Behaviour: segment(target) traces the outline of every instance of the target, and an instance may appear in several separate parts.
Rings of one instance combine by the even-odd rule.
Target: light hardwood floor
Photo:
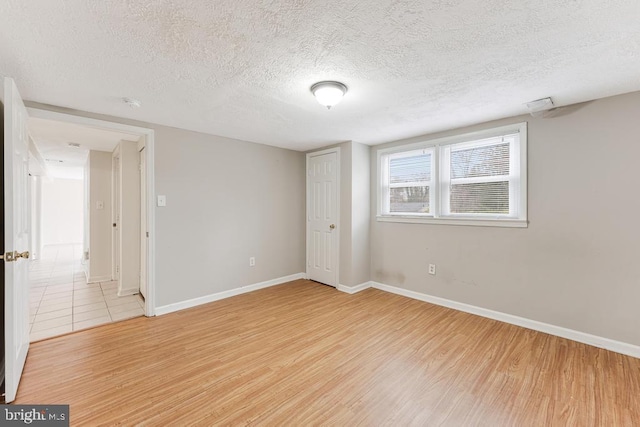
[[[640,360],[556,337],[371,289],[350,296],[317,283],[301,280],[155,318],[137,318],[32,344],[16,403],[69,403],[72,425],[342,425],[402,425],[625,426],[640,425]]]

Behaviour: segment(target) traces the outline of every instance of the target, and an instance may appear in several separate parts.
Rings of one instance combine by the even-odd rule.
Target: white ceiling
[[[90,150],[112,152],[121,140],[137,141],[139,136],[69,123],[54,121],[31,117],[29,121],[29,132],[45,163],[48,176],[55,178],[72,179],[82,179],[84,166]],[[80,147],[70,147],[69,143],[80,144]]]
[[[24,97],[29,100],[156,123],[304,151],[346,139],[372,144],[524,113],[523,103],[550,95],[559,106],[640,90],[640,0],[380,0],[358,1],[328,0],[145,0],[138,1],[106,0],[91,2],[82,0],[4,0],[0,5],[0,75],[14,77]],[[326,79],[339,80],[350,88],[342,103],[328,111],[314,100],[308,89],[315,82]],[[125,96],[140,99],[143,108],[131,109],[120,101]]]

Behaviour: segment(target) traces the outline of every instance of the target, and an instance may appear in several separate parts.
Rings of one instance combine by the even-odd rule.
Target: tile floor
[[[30,338],[32,342],[58,335],[120,320],[144,315],[144,299],[139,295],[121,297],[117,297],[117,282],[106,282],[87,284],[81,261],[82,245],[57,245],[44,247],[42,259],[33,261],[30,265]]]

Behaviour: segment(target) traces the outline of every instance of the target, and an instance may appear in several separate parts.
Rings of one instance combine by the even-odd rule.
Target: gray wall
[[[458,130],[374,147],[370,150],[371,185],[370,245],[365,232],[358,233],[364,240],[341,241],[341,283],[352,286],[370,278],[366,275],[344,272],[346,251],[354,264],[366,264],[371,249],[371,280],[634,344],[640,345],[639,224],[634,221],[639,208],[637,164],[640,154],[640,93],[632,93],[571,107],[552,118],[515,117]],[[81,113],[88,116],[150,127],[156,130],[156,194],[167,194],[167,208],[156,208],[157,244],[157,305],[160,306],[304,271],[305,201],[304,154],[296,152],[165,127]],[[529,227],[525,229],[417,224],[380,223],[375,220],[377,149],[404,142],[412,142],[522,121],[528,121],[528,207]],[[348,158],[342,143],[343,178],[351,177],[350,194],[342,194],[341,216],[348,214],[349,229],[355,229],[352,213],[364,202],[365,194],[352,188],[359,162],[370,149],[350,144]],[[427,275],[428,263],[438,264],[437,276]],[[256,268],[248,268],[248,256],[256,256]],[[354,262],[356,251],[362,259]],[[342,218],[342,233],[347,222]]]
[[[164,305],[298,273],[305,272],[305,157],[303,153],[172,128],[153,126],[156,131],[156,193],[167,195],[167,207],[156,209],[156,262],[157,306]],[[250,256],[256,257],[256,267],[249,267]]]
[[[351,185],[351,256],[350,260],[351,268],[349,282],[345,284],[351,287],[370,281],[371,254],[370,239],[370,205],[371,201],[370,186],[371,175],[370,162],[371,147],[352,141],[351,148]]]
[[[348,141],[340,144],[340,225],[340,241],[339,264],[339,284],[351,286],[351,272],[352,268],[351,259],[352,253],[351,242],[352,218],[351,214],[352,210],[352,142]]]
[[[640,91],[566,108],[553,118],[516,117],[458,130],[402,141],[412,142],[524,121],[528,121],[528,211],[529,227],[525,229],[419,224],[382,223],[376,221],[376,151],[399,142],[374,147],[371,156],[372,173],[371,268],[372,280],[406,289],[474,305],[633,344],[640,345],[640,223],[636,220],[640,207],[638,168],[640,156]],[[428,263],[437,263],[437,276],[427,275]]]
[[[156,306],[162,306],[305,271],[305,157],[303,153],[163,126],[31,103],[27,106],[155,129],[155,191],[167,197],[167,207],[156,207]],[[256,256],[256,267],[249,268],[249,256]]]

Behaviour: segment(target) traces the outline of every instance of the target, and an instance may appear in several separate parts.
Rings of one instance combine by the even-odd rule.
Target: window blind
[[[450,197],[449,212],[457,214],[509,214],[510,192],[509,186],[511,141],[506,141],[502,137],[499,142],[487,145],[486,141],[478,144],[478,146],[464,144],[462,148],[451,146],[450,161]]]
[[[412,213],[430,213],[430,188],[432,172],[432,153],[424,150],[419,150],[391,157],[389,161],[389,211],[393,213],[399,213],[403,212]]]

